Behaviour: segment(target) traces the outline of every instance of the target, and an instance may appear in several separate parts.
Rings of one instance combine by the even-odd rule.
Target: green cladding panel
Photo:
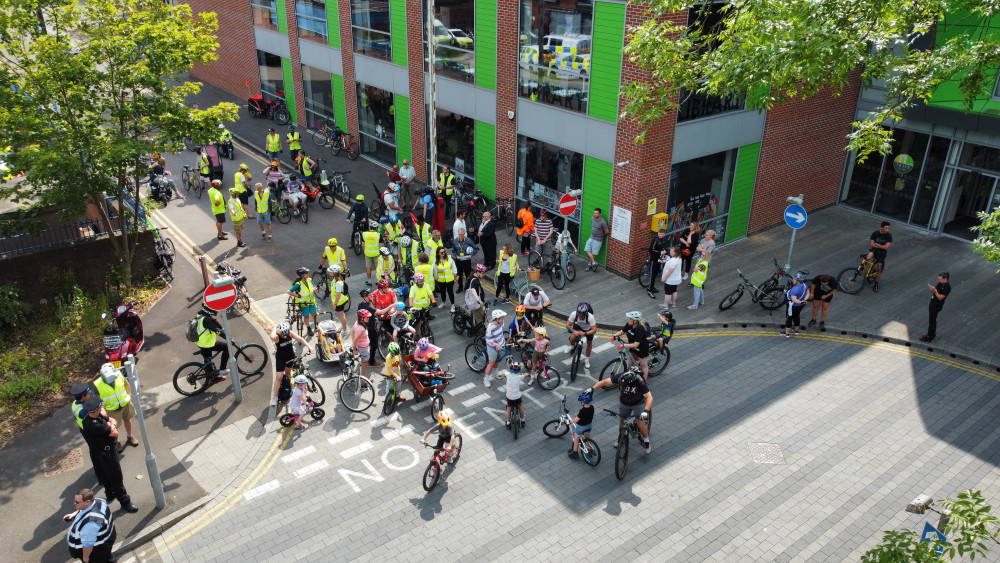
[[[475,33],[475,84],[479,87],[496,90],[496,53],[497,31],[497,5],[496,0],[475,0],[475,21],[474,25]]]
[[[332,74],[331,77],[334,108],[334,116],[337,126],[346,132],[347,130],[346,95],[343,76]]]
[[[739,147],[728,220],[726,226],[725,241],[729,242],[747,235],[748,224],[760,153],[760,142]]]
[[[285,98],[292,123],[298,123],[294,92],[294,82],[291,61],[290,59],[282,58],[281,60],[282,64]]]
[[[1000,98],[993,97],[996,80],[990,80],[969,108],[964,103],[959,81],[966,76],[964,71],[935,89],[931,97],[927,102],[928,106],[996,117],[1000,112]],[[951,40],[962,41],[966,38],[977,40],[997,40],[1000,36],[1000,16],[987,19],[965,12],[954,12],[946,15],[937,27],[937,43],[942,45]],[[991,77],[996,78],[998,69],[994,68]]]
[[[622,49],[624,42],[626,4],[597,1],[594,9],[592,65],[589,99],[588,115],[613,122],[617,121],[621,72]]]
[[[390,26],[392,62],[398,65],[404,66],[408,65],[406,14],[406,4],[405,0],[389,0],[390,14]]]
[[[328,35],[328,42],[331,47],[341,48],[340,28],[339,15],[338,7],[339,3],[331,0],[326,3],[326,15]]]
[[[495,199],[496,193],[495,177],[496,171],[496,126],[477,120],[474,125],[475,141],[475,186],[484,193],[491,200]]]
[[[285,1],[295,1],[293,0],[277,0],[275,1],[278,31],[283,34],[288,34],[285,3]]]
[[[413,160],[411,153],[412,149],[411,139],[410,116],[410,98],[395,93],[393,102],[396,132],[396,147],[397,163],[399,163],[405,158]]]
[[[577,244],[582,253],[584,243],[589,239],[591,231],[591,224],[594,208],[602,208],[602,216],[607,222],[610,215],[610,199],[613,171],[613,166],[611,162],[604,161],[587,155],[585,161],[581,217],[580,239]],[[598,262],[605,263],[608,240],[606,236],[600,253],[597,257]]]

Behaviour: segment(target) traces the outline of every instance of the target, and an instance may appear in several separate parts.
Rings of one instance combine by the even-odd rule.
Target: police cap
[[[102,399],[98,396],[94,395],[85,401],[83,405],[84,410],[90,413],[98,410],[102,407],[103,403]]]
[[[70,393],[74,398],[79,399],[91,391],[91,389],[88,383],[80,383],[70,388]]]

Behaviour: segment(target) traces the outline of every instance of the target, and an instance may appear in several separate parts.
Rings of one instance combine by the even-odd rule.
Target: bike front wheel
[[[256,344],[244,344],[238,348],[236,355],[236,362],[239,373],[243,375],[255,375],[261,372],[267,363],[268,355],[263,346]]]
[[[567,262],[566,267],[566,277],[568,281],[573,282],[576,277],[576,271],[575,267],[571,262]]]
[[[278,206],[277,215],[277,220],[283,224],[287,224],[291,222],[292,215],[290,207],[287,203],[287,200]]]
[[[477,373],[482,373],[486,368],[488,361],[486,347],[484,342],[478,340],[466,346],[465,355],[466,362],[470,369]]]
[[[451,463],[454,464],[458,461],[461,454],[462,444],[462,435],[456,432],[454,439],[452,449],[452,456]]]
[[[435,460],[432,460],[425,471],[422,482],[424,490],[429,492],[436,486],[440,478],[440,468]]]
[[[540,253],[536,250],[532,250],[529,254],[528,261],[528,266],[532,269],[541,270],[543,265],[543,259]]]
[[[767,284],[759,287],[760,297],[758,300],[759,305],[766,310],[774,310],[780,308],[785,302],[785,293],[776,285]]]
[[[334,195],[330,193],[324,193],[318,198],[318,202],[321,207],[325,209],[332,209],[335,205],[336,201]]]
[[[325,392],[318,381],[310,375],[307,375],[308,382],[307,385],[307,390],[309,395],[315,406],[322,406],[325,402]]]
[[[848,294],[855,295],[860,293],[866,284],[866,279],[860,268],[846,268],[838,274],[837,278],[838,284],[841,290]]]
[[[287,109],[283,108],[277,108],[274,113],[274,121],[279,125],[284,125],[288,123],[290,119],[290,115]]]
[[[645,288],[649,287],[650,276],[651,274],[649,261],[648,261],[642,265],[639,275],[638,280],[641,286]]]
[[[328,138],[324,132],[320,131],[314,131],[312,135],[312,140],[315,146],[324,146],[327,144]]]
[[[735,290],[729,294],[720,302],[719,307],[720,310],[726,310],[730,308],[736,304],[740,299],[743,295],[742,287]]]
[[[436,421],[438,413],[444,410],[444,401],[442,396],[438,394],[434,394],[431,401],[431,411],[430,415],[432,421]]]
[[[600,463],[601,457],[601,452],[596,442],[589,438],[581,438],[581,443],[580,454],[589,466],[596,466]]]
[[[356,256],[361,255],[363,248],[363,244],[362,237],[360,232],[355,232],[352,236],[352,248]]]
[[[345,203],[350,203],[351,196],[351,192],[349,187],[345,182],[341,182],[335,189],[335,197]]]
[[[208,387],[209,377],[204,367],[204,363],[193,362],[189,362],[178,368],[173,377],[173,385],[176,391],[182,395],[187,396],[193,396],[202,393]]]
[[[564,424],[562,420],[556,419],[548,422],[543,425],[543,432],[546,436],[553,437],[560,437],[565,435],[568,431],[568,426]]]
[[[582,347],[578,346],[571,351],[572,357],[570,369],[570,381],[574,383],[579,369],[582,352]]]
[[[339,390],[339,398],[341,403],[350,411],[360,413],[368,409],[374,403],[374,388],[371,382],[365,378],[359,377],[353,377],[345,381]]]
[[[311,279],[317,299],[324,300],[329,296],[329,288],[326,275],[324,271],[319,271],[312,274]]]
[[[621,358],[618,358],[605,365],[601,372],[599,379],[600,380],[608,379],[617,374],[620,374],[624,372],[626,367]],[[617,384],[603,387],[605,390],[609,390],[617,388]]]
[[[628,466],[628,460],[629,440],[626,433],[623,431],[619,434],[618,443],[618,447],[615,458],[615,474],[617,479],[620,480],[624,479]]]
[[[513,236],[514,233],[515,221],[508,218],[505,229],[508,236]]]

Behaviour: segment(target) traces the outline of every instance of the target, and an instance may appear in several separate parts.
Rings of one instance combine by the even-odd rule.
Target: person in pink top
[[[351,329],[351,337],[354,347],[357,351],[360,357],[362,377],[366,377],[368,362],[371,357],[371,350],[370,341],[368,336],[367,325],[371,312],[365,309],[359,309],[358,314],[357,321]]]

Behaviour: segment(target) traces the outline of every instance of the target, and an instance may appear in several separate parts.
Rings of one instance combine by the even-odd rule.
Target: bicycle
[[[607,363],[602,369],[599,380],[608,379],[615,375],[624,373],[629,368],[629,353],[633,362],[638,361],[638,353],[633,350],[624,346],[625,342],[620,337],[616,336],[611,339],[618,342],[618,357]],[[662,351],[654,348],[655,343],[649,343],[649,354],[647,358],[648,373],[650,377],[658,375],[669,365],[670,356],[669,348],[665,346]],[[617,384],[605,386],[605,390],[611,390],[617,388]]]
[[[510,409],[511,410],[509,424],[513,434],[513,439],[516,441],[519,435],[520,430],[523,425],[523,420],[520,414],[520,408],[511,406]],[[501,403],[506,407],[507,404],[506,399],[502,399]]]
[[[285,318],[289,324],[297,333],[301,333],[303,328],[304,320],[301,314],[301,310],[294,297],[289,296],[286,303],[286,313]]]
[[[554,251],[550,258],[544,258],[538,250],[532,250],[529,255],[528,262],[529,268],[537,269],[542,274],[548,273],[552,284],[558,290],[564,289],[567,280],[571,281],[575,279],[576,275],[575,268],[568,259],[565,269],[563,268],[558,251]]]
[[[311,278],[317,299],[324,300],[331,295],[331,290],[327,273],[325,268],[320,267],[312,273]],[[348,299],[345,305],[345,312],[351,311],[352,300],[346,278],[350,277],[351,273],[349,269],[345,269],[342,273],[344,280],[344,294]]]
[[[607,409],[603,409],[609,416],[613,416],[625,422],[619,432],[617,443],[618,444],[615,459],[615,474],[618,480],[624,479],[628,466],[628,455],[630,438],[642,442],[642,436],[639,430],[636,417],[633,416],[623,417],[617,412]],[[649,417],[646,421],[647,433],[651,426],[651,412]]]
[[[317,406],[314,401],[310,400],[307,405],[307,413],[314,420],[322,420],[325,416],[325,411]],[[279,417],[279,422],[282,427],[289,427],[296,422],[297,419],[295,415],[291,413],[286,413]],[[298,417],[298,421],[305,416],[304,414],[302,417]]]
[[[492,220],[495,222],[497,227],[505,229],[508,236],[512,236],[514,231],[514,225],[513,198],[497,198],[494,202],[493,206],[490,210]]]
[[[336,156],[343,150],[345,150],[349,159],[353,161],[357,159],[360,153],[360,147],[351,140],[352,135],[343,131],[338,127],[334,126],[335,132],[335,136],[331,143],[331,150],[333,155]]]
[[[573,344],[569,353],[571,359],[570,368],[570,381],[574,383],[579,369],[582,353],[585,347],[586,335],[584,335],[577,338],[576,342]],[[571,334],[573,332],[570,328],[566,328],[567,332]]]
[[[193,188],[197,190],[199,199],[201,197],[203,190],[200,180],[197,174],[194,173],[191,166],[187,165],[184,165],[181,177],[181,181],[187,191],[189,191]]]
[[[517,303],[523,303],[525,297],[530,291],[532,286],[537,285],[529,280],[527,270],[522,270],[519,277],[517,274],[510,284],[511,292],[517,295],[518,299]],[[494,280],[494,287],[498,289],[498,284],[495,277]]]
[[[309,355],[309,351],[296,357],[289,362],[286,362],[286,366],[290,366],[292,370],[290,378],[294,381],[295,377],[299,375],[304,375],[308,378],[307,389],[311,399],[315,404],[315,406],[322,406],[325,402],[325,391],[312,374],[308,367],[305,365],[304,358]]]
[[[548,366],[547,361],[547,353],[540,362],[539,369],[539,373],[533,377],[541,388],[547,390],[552,390],[558,387],[561,382],[561,377],[559,372],[556,368]],[[531,357],[529,356],[523,361],[524,369],[530,372],[533,366],[532,365]]]
[[[211,357],[200,362],[189,362],[184,364],[177,369],[173,377],[173,386],[178,393],[185,396],[193,396],[202,393],[213,383],[225,380],[218,375],[218,369],[214,363],[214,359],[221,354],[221,350],[214,353]],[[243,375],[255,375],[261,372],[267,363],[268,355],[263,346],[256,344],[237,345],[235,340],[231,340],[238,371]],[[202,351],[198,350],[192,355],[200,355]]]
[[[841,290],[848,294],[855,295],[860,293],[868,283],[876,284],[876,278],[878,271],[876,262],[867,259],[866,254],[859,255],[859,266],[846,268],[839,273],[837,277],[837,281]]]
[[[362,227],[367,223],[367,219],[361,221],[357,220],[352,222],[351,247],[356,256],[360,256],[363,250],[363,242],[362,233],[365,229]]]
[[[334,123],[325,119],[320,130],[314,130],[312,136],[313,143],[317,146],[326,146],[331,145],[336,137],[336,127]]]
[[[429,308],[418,309],[419,308],[409,308],[410,318],[410,324],[416,329],[419,336],[427,339],[432,343],[434,343],[434,337],[432,329],[429,322],[430,310]]]
[[[173,242],[168,238],[161,235],[158,228],[151,222],[147,215],[146,222],[148,227],[153,234],[156,254],[153,259],[154,263],[159,275],[168,283],[173,281],[172,269],[175,253],[175,248]],[[166,230],[169,227],[161,227]]]
[[[428,465],[424,473],[422,482],[424,490],[430,492],[437,484],[440,478],[442,469],[442,465],[457,463],[460,456],[462,444],[462,438],[461,434],[456,432],[454,438],[452,447],[449,451],[444,448],[440,449],[435,449],[434,454]],[[425,443],[425,447],[434,447]]]
[[[386,396],[383,402],[383,407],[382,411],[384,415],[392,415],[401,399],[399,386],[395,378],[382,374],[386,381]]]
[[[784,300],[784,291],[775,284],[771,285],[773,277],[759,286],[754,286],[741,270],[737,268],[737,273],[741,280],[736,289],[722,299],[719,305],[719,310],[726,310],[730,308],[738,302],[745,292],[749,292],[752,302],[756,303],[766,310],[772,311],[782,307]]]
[[[477,373],[484,372],[488,364],[487,345],[484,336],[479,336],[465,348],[465,359],[467,364],[471,370]],[[515,344],[506,342],[499,352],[496,363],[506,360],[508,368],[510,368],[511,363],[517,360],[514,354],[515,351],[521,351],[521,364],[530,363],[530,352],[525,352],[524,348],[520,348]],[[500,377],[494,374],[495,379]],[[514,347],[514,351],[510,349]]]
[[[351,203],[351,191],[345,180],[344,175],[349,174],[351,170],[340,172],[334,171],[330,179],[332,192],[334,197],[344,203],[349,204]]]
[[[542,429],[545,436],[556,438],[564,436],[567,432],[571,432],[571,437],[575,438],[576,434],[576,425],[571,422],[573,418],[570,414],[566,406],[566,396],[563,395],[559,414],[557,419],[550,420],[544,424]],[[579,453],[587,464],[591,466],[596,466],[600,463],[601,457],[601,452],[596,442],[590,438],[581,436],[579,447]]]
[[[361,361],[356,349],[352,348],[342,356],[342,378],[338,385],[338,396],[341,402],[348,410],[358,413],[363,412],[369,408],[374,402],[374,385],[368,378],[361,375]]]
[[[294,214],[294,208],[290,200],[286,198],[281,200],[281,202],[278,207],[277,216],[277,220],[283,224],[289,224]],[[304,224],[308,222],[308,202],[304,200],[299,203],[298,210],[298,215]]]
[[[641,286],[645,288],[649,287],[651,273],[653,269],[653,265],[654,257],[649,257],[640,270],[638,280]],[[666,256],[657,259],[661,266],[666,262]]]

